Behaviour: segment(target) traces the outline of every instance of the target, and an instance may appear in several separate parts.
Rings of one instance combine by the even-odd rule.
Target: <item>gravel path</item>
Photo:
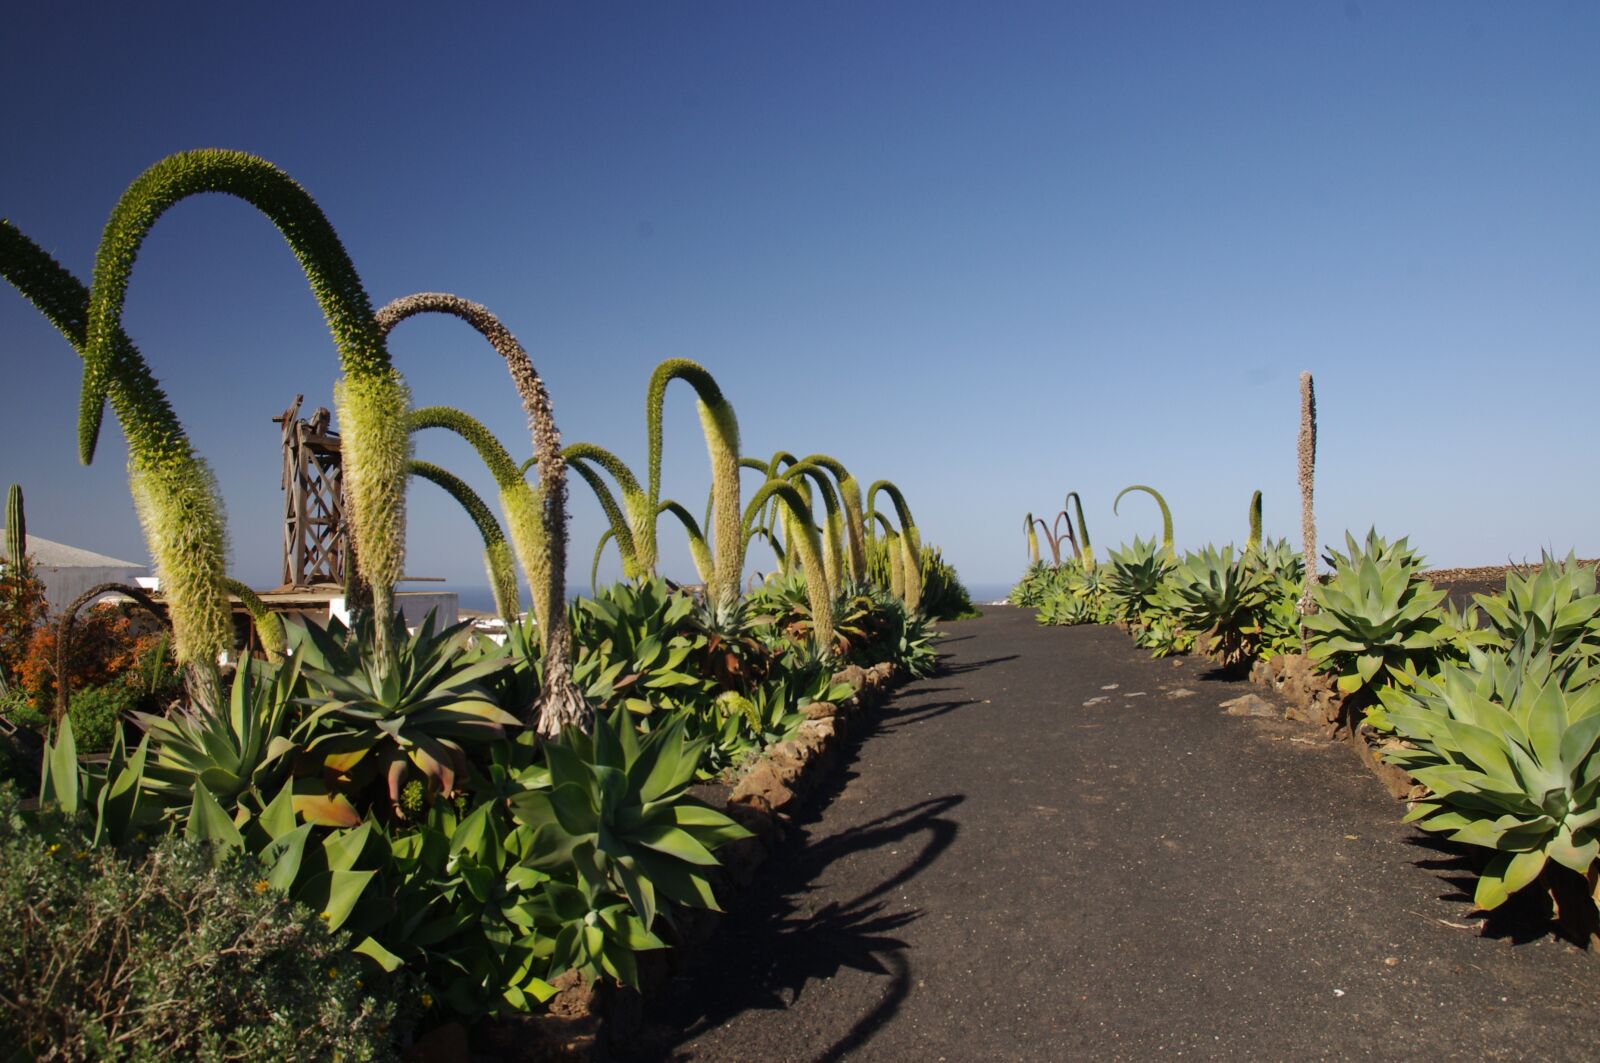
[[[1040,629],[1026,610],[990,606],[984,618],[946,626],[946,673],[901,689],[813,815],[770,863],[654,1017],[658,1037],[646,1057],[701,1060],[1253,1059],[1587,1059],[1600,1032],[1600,962],[1549,936],[1481,935],[1467,899],[1472,880],[1460,862],[1399,822],[1401,811],[1345,746],[1326,743],[1279,719],[1229,716],[1218,705],[1257,688],[1212,679],[1197,660],[1153,661],[1113,628]]]

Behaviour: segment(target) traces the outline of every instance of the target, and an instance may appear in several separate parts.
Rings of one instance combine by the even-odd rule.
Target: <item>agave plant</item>
[[[1080,498],[1077,491],[1068,492],[1065,500],[1067,505],[1075,511],[1077,522],[1078,558],[1083,568],[1087,571],[1094,569],[1095,563],[1092,545],[1084,517]],[[1068,518],[1068,527],[1070,532],[1072,521]]]
[[[550,788],[523,791],[508,799],[516,823],[532,828],[530,865],[553,876],[546,890],[559,927],[552,954],[553,970],[576,968],[638,984],[632,950],[660,946],[652,930],[664,899],[687,907],[718,908],[706,873],[718,865],[712,849],[749,834],[727,817],[687,797],[706,740],[688,740],[683,716],[645,736],[638,735],[627,713],[615,710],[598,718],[592,738],[569,732],[546,747],[550,776]]]
[[[413,460],[410,464],[411,473],[438,486],[458,502],[477,527],[484,544],[485,567],[498,614],[509,625],[521,615],[518,581],[511,549],[500,525],[487,505],[466,483],[447,470],[428,462]]]
[[[1231,545],[1220,549],[1210,545],[1188,554],[1172,570],[1162,592],[1165,603],[1183,626],[1210,640],[1211,651],[1225,668],[1238,666],[1255,654],[1261,630],[1261,611],[1266,602],[1266,577],[1245,558],[1234,558]]]
[[[904,582],[904,600],[908,609],[914,613],[920,606],[922,593],[921,552],[920,534],[902,492],[892,483],[886,480],[879,480],[872,484],[867,493],[868,513],[876,513],[874,502],[876,495],[881,491],[889,496],[900,524],[899,532],[903,557],[902,578]]]
[[[1378,692],[1381,704],[1367,715],[1372,727],[1406,740],[1384,754],[1430,789],[1426,798],[1414,804],[1406,820],[1456,840],[1496,851],[1478,881],[1474,902],[1479,909],[1493,909],[1537,878],[1551,860],[1580,874],[1589,874],[1600,851],[1600,754],[1600,685],[1578,675],[1573,654],[1557,657],[1527,637],[1509,653],[1474,651],[1468,665],[1444,662],[1437,677],[1419,677],[1411,687],[1387,687]]]
[[[1329,581],[1312,589],[1318,612],[1305,617],[1308,653],[1318,662],[1336,671],[1338,689],[1346,695],[1370,695],[1385,677],[1405,682],[1419,671],[1428,671],[1437,659],[1445,635],[1437,607],[1446,595],[1420,576],[1423,561],[1402,538],[1391,544],[1371,530],[1361,545],[1347,532],[1347,555],[1329,551],[1333,572]]]
[[[1473,595],[1489,624],[1506,647],[1527,637],[1535,648],[1545,648],[1558,655],[1574,649],[1591,660],[1600,659],[1600,594],[1596,594],[1596,572],[1593,566],[1579,563],[1571,552],[1563,562],[1545,554],[1539,566],[1528,573],[1507,572],[1504,595]]]
[[[350,827],[360,819],[349,797],[382,779],[395,817],[409,815],[401,796],[409,781],[421,781],[428,798],[453,797],[467,769],[465,746],[498,738],[520,721],[499,707],[484,682],[510,664],[507,656],[464,653],[471,636],[467,622],[436,632],[432,613],[408,638],[402,617],[392,618],[395,662],[386,670],[376,658],[366,620],[349,632],[335,621],[326,630],[313,625],[295,626],[292,642],[309,690],[303,701],[312,709],[315,730],[305,745],[308,760],[329,789],[325,799],[311,789],[295,806],[310,821]]]
[[[1110,552],[1110,567],[1103,581],[1106,598],[1113,616],[1124,621],[1135,621],[1149,606],[1149,600],[1158,590],[1172,562],[1165,546],[1159,548],[1155,540],[1145,541],[1136,536],[1131,545]]]

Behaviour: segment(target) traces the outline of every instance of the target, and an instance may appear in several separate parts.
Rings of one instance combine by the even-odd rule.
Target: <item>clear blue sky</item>
[[[1131,497],[1113,519],[1111,496],[1133,481],[1165,490],[1182,544],[1243,539],[1249,492],[1265,491],[1267,532],[1297,538],[1296,374],[1315,372],[1322,413],[1317,509],[1324,542],[1348,527],[1406,534],[1437,564],[1490,563],[1553,549],[1600,555],[1593,424],[1600,369],[1600,8],[1592,3],[728,3],[463,5],[458,15],[436,4],[12,4],[0,81],[0,211],[87,280],[103,220],[127,182],[164,154],[203,145],[242,148],[277,162],[313,193],[342,234],[376,304],[415,290],[449,290],[490,305],[520,337],[549,383],[564,438],[606,444],[642,468],[644,381],[660,358],[686,356],[707,364],[737,406],[747,453],[830,451],[866,481],[886,476],[904,487],[923,530],[972,582],[1009,580],[1023,565],[1022,512],[1054,513],[1068,489],[1082,492],[1097,545],[1156,527],[1149,500]],[[261,586],[277,582],[280,533],[276,415],[297,392],[326,405],[338,363],[315,303],[279,235],[241,202],[215,197],[183,203],[158,225],[135,270],[126,322],[224,486],[236,574]],[[0,287],[0,365],[5,383],[0,482],[23,481],[35,533],[123,557],[144,558],[114,428],[92,469],[75,463],[79,361],[30,305]],[[463,406],[524,455],[529,441],[503,366],[464,325],[410,322],[390,345],[419,402]],[[476,533],[431,484],[413,489],[409,571],[483,583]],[[700,509],[709,476],[688,390],[669,396],[666,492]],[[572,575],[584,584],[601,516],[575,482]],[[429,433],[418,450],[490,490],[471,453]],[[691,572],[675,528],[662,524],[666,569]]]

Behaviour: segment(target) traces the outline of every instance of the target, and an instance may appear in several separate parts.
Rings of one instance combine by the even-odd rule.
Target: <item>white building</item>
[[[149,566],[120,560],[86,550],[55,542],[30,534],[27,538],[27,553],[33,559],[36,575],[45,584],[47,598],[53,610],[63,610],[81,594],[97,584],[113,582],[135,585],[136,578],[148,575]]]

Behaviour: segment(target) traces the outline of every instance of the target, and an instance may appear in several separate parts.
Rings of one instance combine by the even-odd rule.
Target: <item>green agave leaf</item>
[[[243,850],[243,838],[237,827],[204,785],[195,785],[192,802],[186,823],[186,835],[191,839],[218,843],[237,850]]]
[[[355,946],[353,951],[374,961],[384,972],[393,973],[403,966],[404,961],[384,947],[372,937],[368,936]]]

